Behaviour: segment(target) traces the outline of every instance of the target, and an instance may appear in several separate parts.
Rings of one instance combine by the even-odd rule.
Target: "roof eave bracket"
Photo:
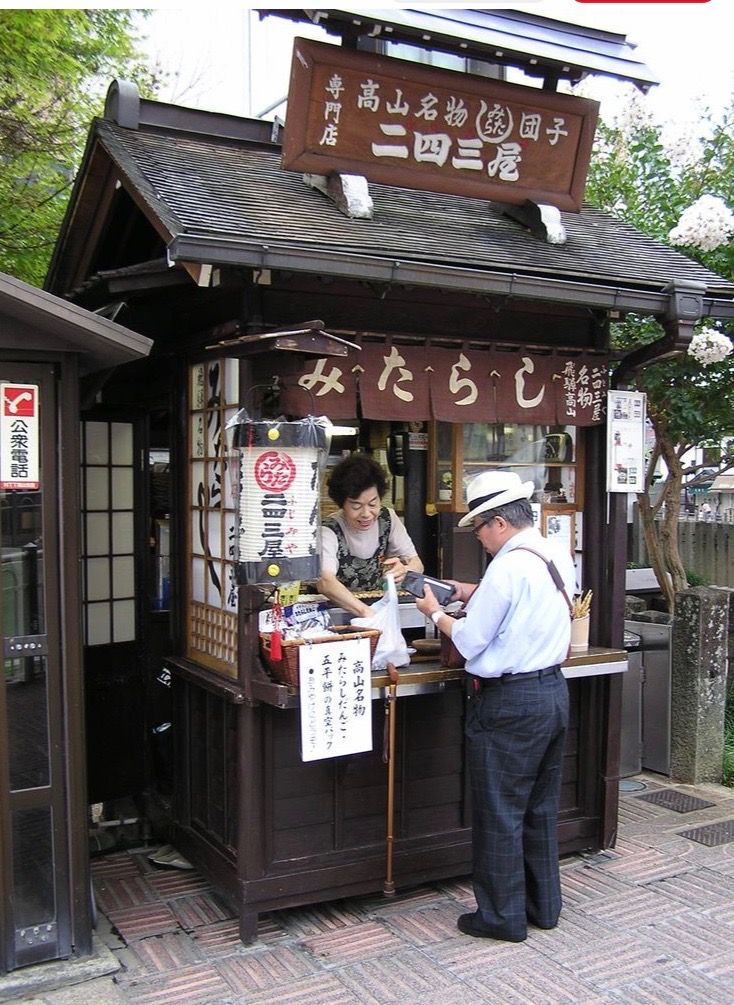
[[[634,374],[652,364],[684,355],[687,351],[693,336],[695,326],[703,315],[703,305],[706,288],[705,284],[692,281],[671,280],[662,291],[669,294],[668,309],[660,321],[665,332],[662,338],[632,351],[624,357],[612,375],[612,386],[617,388],[628,382]]]
[[[548,204],[540,204],[527,199],[523,204],[519,205],[502,203],[498,204],[503,214],[519,223],[528,229],[533,236],[551,245],[564,245],[567,241],[567,234],[561,218],[560,210],[556,207]]]
[[[321,192],[334,203],[341,213],[352,219],[372,219],[374,215],[374,204],[370,194],[367,179],[363,176],[339,173],[335,172],[327,176],[316,174],[303,174],[303,180],[306,185]]]

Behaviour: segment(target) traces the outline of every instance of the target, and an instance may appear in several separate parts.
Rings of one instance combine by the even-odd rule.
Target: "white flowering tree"
[[[734,217],[722,198],[705,193],[683,211],[677,224],[668,235],[670,241],[675,245],[686,246],[701,252],[710,252],[726,246],[734,231]]]
[[[600,124],[586,192],[590,201],[653,237],[674,246],[718,274],[734,281],[734,102],[717,123],[707,113],[702,115],[700,135],[669,140],[664,126],[654,123],[645,111],[644,98],[638,96],[626,105],[624,121]],[[693,446],[718,446],[734,433],[734,359],[731,329],[705,318],[694,335],[687,356],[650,365],[634,374],[634,388],[647,392],[649,417],[656,437],[646,472],[645,493],[638,495],[639,510],[648,556],[671,611],[676,593],[687,586],[687,577],[678,551],[678,528],[682,483],[697,470],[682,464]],[[664,333],[654,318],[630,317],[614,327],[614,341],[619,348],[631,349],[660,338]],[[666,476],[653,487],[660,458],[664,461]],[[722,457],[721,468],[734,464],[733,456]]]

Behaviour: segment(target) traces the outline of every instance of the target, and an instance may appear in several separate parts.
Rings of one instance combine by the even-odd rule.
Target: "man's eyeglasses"
[[[488,519],[483,520],[473,526],[473,530],[474,536],[478,538],[483,527],[489,525],[494,521],[495,517],[493,516]]]

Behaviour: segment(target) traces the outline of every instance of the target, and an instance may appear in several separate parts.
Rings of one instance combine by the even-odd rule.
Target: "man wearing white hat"
[[[457,923],[462,934],[518,942],[525,940],[529,923],[545,929],[556,926],[561,908],[557,831],[563,751],[568,721],[568,689],[560,667],[567,654],[570,640],[570,606],[575,587],[575,571],[570,552],[547,540],[534,528],[530,498],[534,490],[533,482],[524,482],[513,472],[496,470],[480,474],[467,486],[468,513],[459,522],[459,527],[470,526],[492,560],[478,585],[455,582],[456,597],[466,604],[466,618],[453,618],[442,609],[428,586],[416,606],[451,638],[463,657],[471,685],[465,730],[472,792],[473,834],[473,882],[478,910],[460,916]]]

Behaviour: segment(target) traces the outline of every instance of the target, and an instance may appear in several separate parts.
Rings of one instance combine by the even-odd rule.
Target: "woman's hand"
[[[391,556],[382,560],[381,566],[384,572],[390,572],[394,576],[396,585],[402,582],[407,571],[413,571],[419,573],[423,572],[424,567],[419,557],[416,555],[406,560],[397,556]]]
[[[381,564],[381,568],[384,574],[391,573],[397,586],[405,577],[406,567],[402,560],[397,556],[384,558]]]
[[[323,572],[317,583],[317,589],[333,603],[355,617],[370,617],[372,612],[369,606],[358,598],[331,573]]]

